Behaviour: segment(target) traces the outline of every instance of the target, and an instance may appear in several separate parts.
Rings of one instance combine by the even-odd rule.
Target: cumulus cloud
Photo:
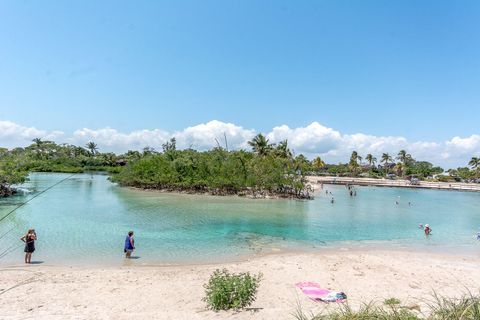
[[[64,133],[60,131],[56,131],[48,132],[44,130],[40,130],[34,127],[28,127],[20,125],[10,121],[4,121],[0,120],[0,145],[7,147],[11,147],[22,146],[26,144],[30,144],[32,139],[40,137],[46,140],[52,140],[60,138]]]
[[[292,148],[297,151],[303,153],[327,153],[327,152],[338,148],[342,138],[340,133],[330,128],[325,127],[317,122],[314,122],[306,127],[294,128],[293,129],[285,125],[274,127],[272,131],[266,135],[272,142],[278,142],[287,139]]]
[[[355,150],[364,156],[368,153],[373,153],[378,159],[385,151],[395,156],[400,149],[405,149],[417,159],[426,160],[443,166],[447,168],[465,165],[471,157],[480,155],[480,135],[475,134],[468,137],[455,137],[446,141],[410,141],[404,137],[398,136],[376,136],[363,133],[345,134],[316,122],[312,123],[304,127],[291,128],[287,125],[276,126],[269,132],[265,133],[268,139],[274,143],[287,139],[291,148],[297,154],[305,154],[309,159],[319,155],[328,162],[334,163],[347,161],[351,152]],[[249,149],[248,143],[258,132],[253,129],[244,128],[235,124],[213,120],[208,122],[189,127],[175,132],[169,132],[161,129],[139,130],[128,132],[122,132],[109,127],[97,129],[85,128],[77,130],[70,134],[66,134],[60,131],[48,131],[22,125],[9,121],[0,121],[0,146],[8,147],[23,146],[30,144],[32,139],[39,137],[61,143],[65,142],[78,145],[84,145],[89,141],[96,141],[101,151],[123,152],[130,150],[140,150],[147,146],[161,150],[162,144],[174,136],[177,140],[177,146],[182,149],[191,147],[200,150],[206,150],[216,146],[217,142],[224,147],[226,138],[229,149]]]
[[[164,142],[170,138],[170,134],[167,132],[159,129],[149,130],[139,130],[128,133],[119,132],[118,130],[109,127],[96,130],[85,128],[75,131],[72,137],[67,140],[70,144],[83,145],[90,141],[93,141],[103,148],[107,149],[108,151],[121,152],[128,150],[128,149],[137,150],[147,146],[157,148],[161,146]]]
[[[225,123],[217,120],[213,120],[207,123],[186,128],[182,131],[177,132],[173,134],[177,140],[180,148],[188,148],[190,147],[201,150],[209,149],[217,145],[217,140],[221,146],[225,147],[225,137],[227,145],[231,149],[248,148],[247,141],[252,139],[255,135],[255,131],[238,126],[231,123]]]

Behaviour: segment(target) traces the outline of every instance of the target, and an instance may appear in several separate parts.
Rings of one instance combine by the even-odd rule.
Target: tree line
[[[448,170],[446,173],[443,168],[434,165],[427,161],[422,161],[414,159],[406,150],[400,150],[395,157],[388,153],[382,153],[379,162],[373,154],[367,154],[364,158],[360,156],[357,151],[353,151],[351,155],[348,163],[330,164],[326,164],[319,156],[312,161],[312,167],[315,174],[346,176],[361,176],[374,178],[389,177],[395,177],[408,178],[415,177],[419,179],[435,179],[439,181],[445,181],[480,182],[480,157],[472,157],[467,166]]]
[[[377,178],[398,176],[403,178],[414,176],[422,180],[434,176],[439,181],[477,181],[480,177],[480,157],[472,157],[467,166],[449,170],[445,174],[443,169],[429,162],[416,160],[406,150],[400,150],[395,157],[387,153],[382,153],[378,160],[372,153],[362,157],[357,151],[353,151],[348,162],[336,164],[328,164],[319,157],[309,160],[302,154],[295,156],[286,139],[277,144],[271,143],[264,134],[259,134],[247,143],[252,149],[231,151],[219,145],[208,151],[198,151],[193,149],[177,150],[175,137],[164,143],[161,152],[147,146],[141,151],[131,151],[121,154],[99,152],[96,142],[88,142],[84,147],[67,144],[61,144],[37,138],[27,147],[10,149],[0,148],[0,197],[12,194],[13,190],[10,185],[23,183],[30,172],[57,172],[78,173],[88,171],[108,171],[111,175],[111,179],[122,185],[138,187],[224,194],[274,194],[282,196],[309,197],[310,193],[304,176],[309,175],[361,176]]]

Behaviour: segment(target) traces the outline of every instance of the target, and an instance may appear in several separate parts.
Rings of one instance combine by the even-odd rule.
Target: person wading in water
[[[37,240],[37,236],[34,229],[29,229],[25,235],[19,239],[26,243],[25,244],[24,253],[25,251],[25,263],[30,265],[31,261],[32,254],[35,250],[35,241]]]
[[[129,231],[125,241],[124,251],[126,255],[125,256],[126,258],[130,258],[131,256],[131,254],[135,248],[134,244],[134,240],[133,237],[134,233],[133,231]]]

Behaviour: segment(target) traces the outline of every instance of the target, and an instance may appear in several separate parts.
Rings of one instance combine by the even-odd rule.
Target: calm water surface
[[[0,222],[0,255],[7,250],[14,250],[0,259],[0,265],[21,261],[23,248],[18,238],[31,226],[36,228],[39,239],[33,259],[50,263],[78,264],[83,263],[121,263],[125,234],[131,229],[135,231],[137,248],[134,255],[139,257],[134,263],[167,263],[213,261],[236,258],[240,256],[289,250],[315,250],[326,247],[379,246],[417,248],[429,250],[480,252],[480,243],[474,237],[480,226],[480,193],[365,187],[357,187],[357,197],[350,197],[344,186],[324,186],[336,197],[333,205],[324,190],[318,190],[315,200],[309,201],[287,200],[254,200],[235,197],[220,197],[136,191],[119,187],[109,182],[105,174],[78,174],[42,194]],[[69,176],[65,174],[32,174],[29,182],[24,185],[25,194],[0,200],[0,218],[15,206]],[[434,234],[426,240],[418,223],[429,223]]]

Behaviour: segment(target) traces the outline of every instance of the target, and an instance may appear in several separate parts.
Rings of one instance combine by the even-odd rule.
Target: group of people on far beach
[[[31,261],[32,255],[35,250],[35,241],[37,240],[37,236],[34,228],[29,229],[25,235],[19,239],[25,243],[24,251],[25,253],[25,263],[30,265]],[[126,237],[124,247],[125,258],[131,258],[132,253],[135,248],[134,240],[133,235],[134,237],[134,231],[129,231]]]

